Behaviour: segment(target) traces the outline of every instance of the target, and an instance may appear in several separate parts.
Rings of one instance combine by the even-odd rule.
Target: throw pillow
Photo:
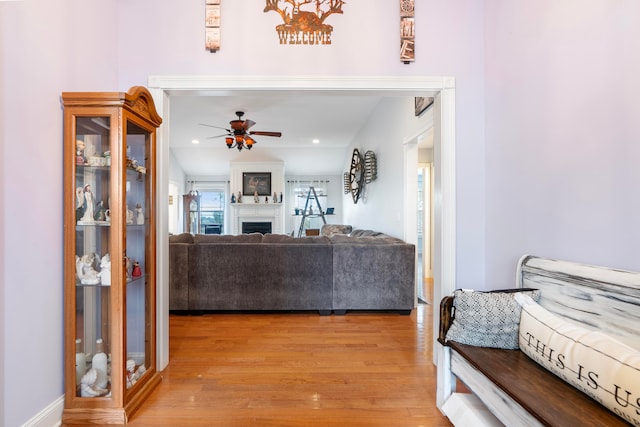
[[[451,325],[446,335],[446,341],[454,341],[459,343],[477,346],[507,349],[518,349],[518,330],[521,308],[514,298],[517,293],[525,293],[536,299],[540,298],[540,291],[533,289],[512,289],[487,292],[482,292],[470,290],[454,290],[454,317]]]
[[[625,420],[633,425],[640,425],[640,352],[605,334],[574,325],[551,313],[533,301],[523,302],[520,326],[520,349],[533,360],[568,383],[591,397]]]

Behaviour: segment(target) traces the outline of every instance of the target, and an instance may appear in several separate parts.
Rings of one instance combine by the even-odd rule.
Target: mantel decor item
[[[220,0],[205,0],[205,43],[206,49],[213,53],[214,53],[220,49]]]
[[[414,6],[414,0],[400,0],[400,39],[401,43],[400,52],[400,59],[406,64],[415,61],[415,29]]]
[[[267,0],[263,12],[276,11],[281,17],[284,24],[276,25],[276,30],[280,44],[305,45],[330,45],[333,26],[324,23],[327,17],[333,14],[343,14],[342,7],[345,2],[341,0],[318,0],[313,2],[309,0],[295,1],[297,0]],[[304,11],[303,7],[309,8]]]
[[[271,185],[271,172],[245,172],[243,175],[243,187],[242,194],[245,195],[269,196],[272,192]]]

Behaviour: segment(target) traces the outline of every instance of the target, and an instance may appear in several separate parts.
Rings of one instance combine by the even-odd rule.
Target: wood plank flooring
[[[363,426],[452,426],[435,406],[436,377],[431,352],[431,306],[421,305],[408,316],[391,313],[348,313],[343,316],[321,316],[316,313],[210,314],[199,316],[170,316],[170,364],[162,373],[163,381],[128,423],[133,427],[152,426]]]

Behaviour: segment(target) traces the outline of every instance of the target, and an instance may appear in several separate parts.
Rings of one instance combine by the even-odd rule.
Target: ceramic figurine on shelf
[[[279,196],[279,203],[283,203],[283,193],[281,192]]]
[[[133,264],[132,272],[132,276],[133,278],[137,278],[142,276],[142,272],[140,267],[139,262],[135,261]]]
[[[236,203],[236,199],[235,194],[232,193],[231,198],[231,203]]]
[[[96,371],[96,376],[95,383],[96,387],[102,389],[106,389],[108,384],[108,363],[109,365],[108,358],[104,350],[104,341],[100,338],[96,340],[96,352],[92,359],[92,369]]]
[[[130,359],[126,361],[127,379],[126,387],[129,388],[135,384],[137,380],[133,378],[135,373],[135,369],[136,365],[134,360]]]
[[[265,196],[265,203],[269,203],[269,201],[268,196]]]
[[[132,262],[130,258],[125,256],[125,267],[126,281],[131,283],[132,279],[131,275],[132,271]]]
[[[86,164],[84,156],[85,145],[84,141],[78,139],[77,141],[76,139],[76,164],[78,165],[82,165]]]
[[[82,339],[79,338],[75,340],[76,346],[76,352],[75,356],[76,366],[75,364],[76,370],[76,386],[80,385],[83,377],[86,373],[87,367],[86,360],[86,356],[82,350]]]
[[[242,203],[242,196],[241,192],[238,192],[237,203]]]
[[[96,260],[95,254],[86,254],[81,257],[76,256],[76,272],[81,284],[88,285],[94,285],[100,283],[100,278],[97,272],[94,267]]]
[[[256,190],[254,193],[254,203],[259,203],[259,198],[258,193]]]
[[[101,222],[105,222],[106,220],[106,209],[103,202],[104,201],[100,201],[96,206],[94,217],[95,220]]]
[[[141,376],[147,371],[143,364],[136,368],[136,364],[134,360],[130,359],[126,361],[127,377],[127,389],[134,385]]]
[[[82,377],[81,382],[81,397],[95,397],[107,395],[108,389],[99,387],[96,383],[98,375],[98,372],[92,368]]]
[[[94,197],[91,189],[91,185],[86,184],[83,189],[84,205],[84,212],[79,222],[83,224],[93,224],[95,220],[94,219],[94,212],[95,208],[94,201]]]
[[[144,215],[142,207],[139,203],[136,205],[135,212],[135,223],[138,225],[143,225],[145,221],[144,219]]]
[[[76,190],[76,221],[80,221],[80,219],[84,216],[85,208],[85,200],[83,187],[77,187]]]
[[[275,191],[273,194],[273,203],[278,203],[278,199],[277,194]]]
[[[100,278],[101,284],[107,286],[111,285],[110,281],[111,277],[111,263],[110,256],[107,252],[101,259],[100,266],[100,272],[97,274]]]
[[[127,206],[126,213],[126,224],[128,225],[132,225],[134,222],[134,214],[132,210],[130,210]]]

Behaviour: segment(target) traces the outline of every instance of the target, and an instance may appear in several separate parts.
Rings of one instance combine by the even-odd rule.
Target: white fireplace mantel
[[[256,203],[250,202],[248,203],[235,203],[231,204],[231,234],[242,234],[242,222],[270,222],[272,227],[272,234],[283,234],[283,203]]]

